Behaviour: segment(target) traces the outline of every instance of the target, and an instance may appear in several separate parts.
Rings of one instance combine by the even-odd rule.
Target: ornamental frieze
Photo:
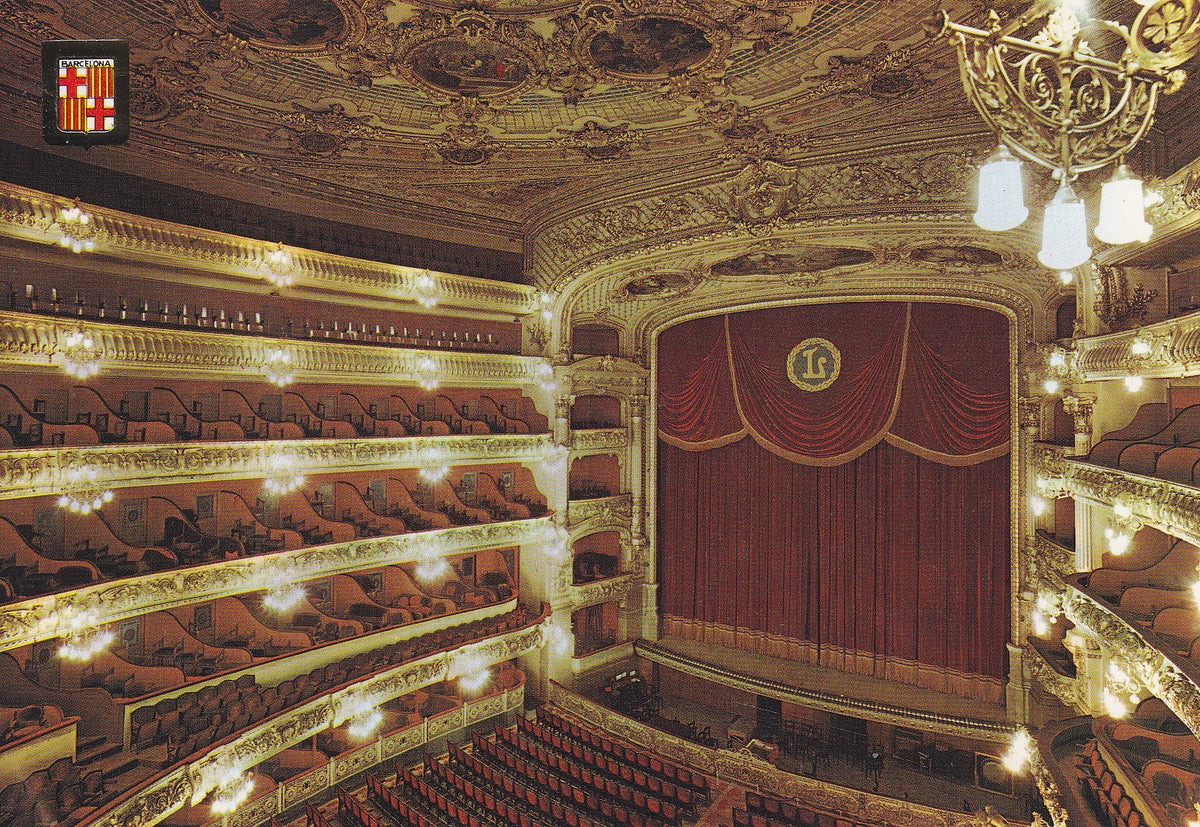
[[[577,609],[592,605],[625,598],[634,586],[635,574],[624,574],[597,582],[570,586],[570,593],[573,607]]]
[[[1057,784],[1053,776],[1043,761],[1039,749],[1031,749],[1030,755],[1031,774],[1037,786],[1043,802],[1051,816],[1054,827],[1069,827],[1068,814],[1061,801],[1061,795]]]
[[[1031,647],[1022,647],[1022,657],[1026,674],[1046,692],[1058,698],[1063,704],[1076,710],[1082,715],[1088,714],[1089,708],[1086,692],[1078,680],[1067,677],[1057,672]]]
[[[569,500],[567,507],[567,526],[571,528],[577,527],[584,523],[594,522],[609,525],[628,527],[632,516],[632,495],[627,493],[615,496],[583,500]]]
[[[550,700],[568,713],[639,746],[664,755],[674,761],[722,780],[753,787],[766,795],[790,801],[808,802],[817,807],[837,810],[853,820],[881,824],[902,824],[908,827],[964,827],[980,824],[976,816],[941,810],[863,791],[849,789],[780,770],[748,753],[702,747],[620,715],[566,689],[555,682],[550,683]]]
[[[1200,543],[1200,489],[1166,480],[1143,476],[1122,470],[1092,465],[1064,456],[1052,446],[1034,445],[1033,462],[1036,473],[1049,484],[1047,490],[1084,498],[1110,505],[1118,501],[1129,507],[1134,517],[1143,524],[1192,543]]]
[[[237,771],[248,769],[270,758],[290,746],[312,737],[334,723],[334,712],[344,698],[364,691],[380,704],[445,678],[448,653],[437,653],[412,663],[400,665],[385,673],[311,700],[303,706],[279,714],[244,734],[213,748],[200,760],[177,768],[130,794],[91,823],[99,827],[148,827],[182,806],[199,803],[220,781],[224,773],[231,768]],[[529,636],[527,629],[506,634],[541,646],[543,636]],[[462,728],[464,709],[445,718],[458,723],[446,730]],[[523,654],[533,646],[517,652]]]
[[[624,448],[629,442],[630,437],[628,428],[608,428],[604,429],[576,430],[571,432],[571,442],[570,447],[573,455],[580,455]]]
[[[0,499],[62,493],[70,484],[69,472],[84,466],[95,470],[106,488],[151,485],[157,482],[184,483],[265,476],[270,473],[272,457],[287,456],[298,473],[314,474],[353,468],[404,468],[421,466],[428,450],[435,450],[452,466],[481,462],[529,462],[542,459],[553,443],[548,435],[492,434],[473,436],[430,436],[366,439],[323,439],[211,444],[136,444],[48,449],[0,449]]]
[[[422,360],[432,360],[443,385],[508,386],[532,383],[542,360],[529,357],[482,353],[463,353],[355,345],[126,326],[95,321],[74,322],[69,318],[44,317],[0,310],[0,367],[41,370],[61,363],[70,336],[81,331],[91,336],[101,369],[164,376],[237,375],[243,377],[263,377],[273,351],[288,353],[294,381],[363,382],[390,385],[413,385],[423,369]]]
[[[105,623],[181,605],[268,589],[274,585],[273,576],[282,570],[298,581],[386,565],[416,562],[427,542],[437,542],[461,551],[481,548],[542,542],[549,517],[460,527],[381,538],[370,538],[276,553],[269,556],[228,560],[179,570],[141,575],[111,582],[98,583],[67,592],[0,605],[0,651],[61,635],[59,624],[77,614],[95,610]]]
[[[1075,356],[1072,377],[1084,382],[1100,381],[1125,377],[1133,369],[1146,378],[1157,378],[1190,376],[1200,372],[1200,314],[1192,314],[1142,326],[1134,330],[1075,340]],[[1149,354],[1136,356],[1130,348],[1136,339],[1149,345]]]
[[[1062,601],[1064,614],[1079,630],[1092,638],[1103,651],[1115,654],[1128,663],[1130,675],[1139,683],[1168,706],[1192,732],[1200,735],[1200,686],[1191,676],[1187,675],[1166,655],[1147,642],[1140,631],[1128,623],[1107,606],[1071,585],[1067,585]]]
[[[265,255],[276,247],[258,240],[161,221],[88,205],[96,251],[119,255],[123,260],[146,265],[140,276],[168,281],[178,278],[180,266],[230,276],[229,288],[238,289],[248,277],[263,278],[268,267]],[[342,293],[372,294],[391,298],[417,295],[417,279],[423,275],[434,276],[443,304],[484,308],[500,313],[524,316],[537,308],[537,291],[530,287],[397,265],[384,264],[297,248],[288,248],[290,258],[289,271],[295,276],[297,287],[310,286]],[[74,202],[0,181],[0,237],[59,245],[59,211],[73,206]]]

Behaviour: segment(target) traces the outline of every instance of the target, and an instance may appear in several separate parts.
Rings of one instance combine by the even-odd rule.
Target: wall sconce
[[[437,284],[429,272],[424,271],[414,279],[414,299],[421,306],[428,309],[436,306],[439,301],[439,292]]]
[[[451,469],[444,452],[437,449],[427,449],[421,453],[420,466],[418,473],[422,480],[431,485],[436,485],[446,478]]]
[[[214,796],[211,809],[214,815],[225,815],[236,810],[247,801],[255,786],[252,777],[230,769],[223,777]]]
[[[279,387],[284,387],[292,383],[295,379],[295,372],[292,364],[293,358],[291,353],[280,348],[275,348],[268,351],[264,364],[264,371],[267,381]]]
[[[75,331],[64,336],[59,352],[61,369],[70,377],[83,381],[91,378],[99,373],[102,354],[96,345],[95,339],[90,333]]]
[[[459,686],[461,690],[470,693],[475,693],[482,689],[490,679],[491,674],[486,662],[479,656],[472,653],[463,657],[459,669]]]
[[[539,461],[540,467],[547,475],[558,478],[565,474],[570,453],[567,447],[555,444],[548,449]]]
[[[112,501],[115,496],[113,491],[100,485],[98,471],[89,465],[68,470],[65,490],[56,501],[58,506],[73,513],[86,515],[99,510],[107,503]]]
[[[1002,758],[1002,763],[1013,775],[1023,773],[1025,767],[1031,760],[1033,747],[1032,740],[1027,730],[1022,728],[1015,731],[1012,736],[1007,750]]]
[[[305,482],[305,475],[295,470],[295,462],[290,456],[271,456],[268,462],[268,474],[263,481],[263,488],[269,494],[276,496],[283,496],[300,488]]]
[[[375,702],[364,698],[354,700],[354,711],[347,729],[347,734],[352,738],[358,740],[365,740],[369,738],[375,733],[382,723],[384,718],[383,713]]]
[[[265,251],[263,257],[268,270],[266,279],[277,288],[283,288],[293,285],[295,277],[291,270],[293,260],[291,255],[285,248],[283,244],[279,244]]]
[[[421,544],[417,555],[418,563],[414,570],[417,579],[425,583],[431,583],[437,581],[448,573],[450,566],[444,555],[444,549],[439,541],[428,538],[421,538]]]
[[[93,237],[94,229],[91,215],[82,209],[77,198],[74,205],[68,208],[60,208],[58,221],[60,232],[59,245],[70,250],[75,253],[90,252],[94,250],[96,245]]]
[[[440,386],[440,372],[438,364],[431,358],[426,356],[418,359],[415,368],[414,374],[416,382],[424,391],[431,392]]]

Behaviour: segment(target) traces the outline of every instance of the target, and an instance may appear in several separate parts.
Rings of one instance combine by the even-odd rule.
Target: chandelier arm
[[[1036,42],[1008,35],[994,34],[990,31],[957,23],[951,20],[943,11],[943,25],[939,35],[946,36],[948,32],[953,32],[961,37],[996,45],[1003,45],[1021,52],[1038,54],[1055,59],[1060,59],[1064,56],[1062,51]],[[1076,63],[1116,74],[1124,74],[1134,78],[1150,81],[1166,79],[1166,71],[1145,68],[1140,66],[1132,73],[1123,70],[1119,63],[1077,50],[1075,54],[1068,55]]]
[[[1119,147],[1101,159],[1083,164],[1078,164],[1071,167],[1075,173],[1087,173],[1103,168],[1127,155],[1141,140],[1152,124],[1159,88],[1157,84],[1150,87],[1150,101],[1147,107],[1147,114],[1142,117],[1142,121],[1136,133],[1128,139]]]

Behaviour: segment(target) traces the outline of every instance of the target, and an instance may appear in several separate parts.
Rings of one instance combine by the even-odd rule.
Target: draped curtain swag
[[[892,303],[789,307],[697,319],[664,332],[659,343],[659,570],[665,631],[991,700],[1001,696],[1009,621],[1010,423],[1008,321],[998,313],[961,305]],[[842,352],[838,381],[822,391],[803,392],[788,380],[786,361],[794,345],[809,337],[825,337]]]

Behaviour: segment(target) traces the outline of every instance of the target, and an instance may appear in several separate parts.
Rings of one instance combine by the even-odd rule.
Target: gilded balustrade
[[[290,461],[289,468],[298,473],[311,474],[375,468],[416,468],[424,464],[431,449],[449,466],[488,462],[533,462],[544,457],[553,444],[549,435],[494,434],[470,436],[424,436],[385,438],[317,439],[203,443],[128,444],[62,448],[0,449],[0,499],[63,493],[70,484],[69,472],[82,467],[92,468],[106,488],[243,479],[270,475],[272,461],[284,455]]]
[[[999,741],[1007,739],[1012,730],[1010,725],[998,722],[907,708],[877,701],[862,700],[781,683],[729,670],[717,665],[699,661],[645,640],[635,642],[635,653],[640,657],[705,681],[731,687],[756,695],[771,697],[812,708],[905,727],[914,727],[940,733]]]
[[[300,581],[389,565],[417,562],[430,543],[459,552],[543,542],[549,518],[542,518],[459,527],[387,537],[369,538],[279,552],[266,556],[233,559],[175,570],[147,574],[89,585],[75,590],[0,605],[0,652],[60,635],[70,617],[95,613],[103,624],[180,605],[268,589],[276,585],[282,572],[289,580]]]
[[[573,607],[577,609],[596,604],[625,598],[630,592],[640,576],[632,573],[626,573],[602,580],[578,585],[571,585],[570,594]]]
[[[215,747],[198,760],[169,770],[106,806],[89,822],[95,827],[149,827],[184,805],[200,803],[227,773],[247,770],[276,754],[350,718],[364,698],[377,705],[458,674],[460,669],[495,664],[531,652],[545,643],[546,609],[534,624],[476,644],[469,644],[449,652],[441,652],[401,665],[313,699],[303,705],[281,713]]]
[[[84,208],[89,215],[89,236],[96,244],[94,255],[106,254],[143,265],[139,277],[177,282],[180,269],[200,271],[226,289],[246,289],[248,279],[258,288],[270,268],[265,256],[279,247],[263,241],[129,214],[88,204]],[[441,304],[475,309],[505,316],[529,314],[540,310],[539,291],[528,286],[375,262],[288,246],[288,274],[294,277],[292,293],[313,287],[325,293],[381,298],[398,303],[420,293],[416,280],[426,274],[434,279]],[[74,206],[74,201],[0,181],[0,237],[58,246],[60,235],[60,211]],[[96,266],[99,271],[106,265],[101,259]]]
[[[49,370],[61,363],[70,335],[80,331],[91,335],[100,370],[110,374],[136,374],[167,378],[263,379],[270,354],[280,350],[288,354],[294,382],[367,383],[378,385],[414,385],[423,368],[423,360],[432,360],[442,386],[509,387],[531,384],[539,379],[535,369],[545,361],[534,357],[486,353],[468,353],[288,339],[192,330],[161,329],[61,317],[47,317],[11,311],[0,311],[0,369],[16,371]]]
[[[1171,656],[1152,645],[1138,628],[1130,623],[1111,607],[1070,583],[1064,585],[1062,600],[1063,612],[1079,631],[1094,639],[1101,650],[1116,655],[1128,664],[1131,677],[1166,704],[1192,732],[1200,736],[1200,685],[1196,680],[1194,667],[1189,663],[1177,664]]]
[[[1075,340],[1072,375],[1080,381],[1087,382],[1121,379],[1129,375],[1132,368],[1144,378],[1172,378],[1200,374],[1200,312],[1186,315],[1143,326],[1132,330]],[[1150,352],[1146,355],[1134,356],[1131,347],[1136,339],[1150,344]]]
[[[1200,489],[1179,483],[1136,474],[1126,471],[1094,465],[1064,456],[1041,445],[1034,445],[1032,458],[1035,472],[1049,484],[1047,489],[1109,505],[1119,501],[1130,509],[1134,517],[1143,524],[1194,544],[1200,544]]]
[[[581,500],[569,500],[567,506],[567,527],[574,528],[586,522],[611,523],[627,526],[632,518],[632,495],[627,493],[613,496]]]

